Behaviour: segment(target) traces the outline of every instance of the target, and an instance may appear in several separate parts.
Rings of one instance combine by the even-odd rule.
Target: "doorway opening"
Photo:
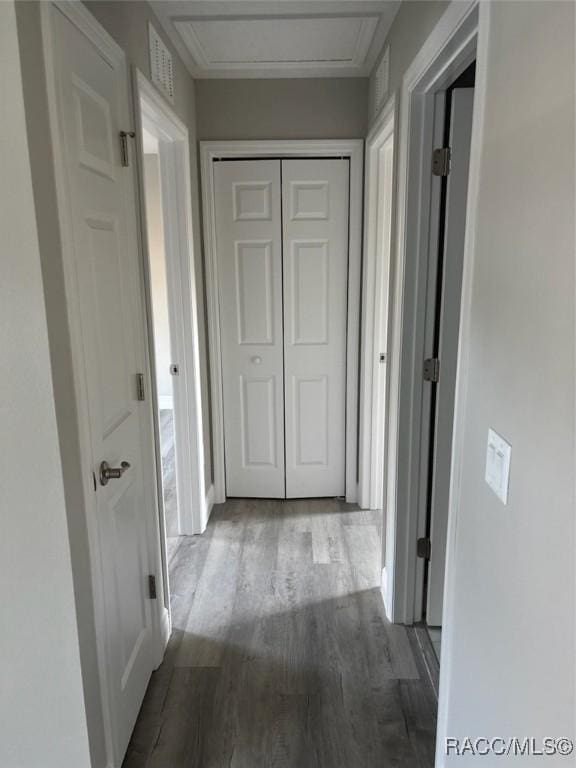
[[[475,60],[446,89],[435,96],[435,135],[441,135],[441,144],[435,147],[433,157],[433,185],[439,186],[439,197],[433,189],[435,209],[432,214],[437,220],[437,247],[430,249],[429,280],[426,304],[425,357],[427,364],[423,385],[425,392],[425,410],[423,416],[429,422],[422,436],[422,450],[428,454],[421,470],[426,474],[426,492],[420,514],[423,518],[424,536],[419,539],[418,555],[423,557],[422,596],[422,620],[426,627],[438,662],[440,658],[452,445],[460,320],[464,247],[466,224],[466,211],[476,64]]]
[[[425,570],[429,590],[435,573],[439,573],[434,594],[443,596],[444,580],[448,596],[453,589],[449,569],[445,577],[446,553],[450,554],[454,531],[454,509],[447,510],[452,496],[450,484],[458,475],[450,470],[457,457],[451,447],[458,354],[458,332],[461,296],[466,285],[461,266],[473,231],[473,197],[477,182],[477,149],[474,138],[481,125],[483,101],[468,99],[468,143],[465,164],[452,157],[452,166],[444,144],[447,92],[477,58],[480,13],[478,4],[451,4],[404,76],[400,100],[396,231],[397,249],[394,267],[389,343],[389,380],[385,506],[385,545],[382,589],[387,615],[393,622],[407,624],[421,623],[429,601],[424,589]],[[427,516],[430,482],[429,471],[433,390],[438,388],[437,401],[451,375],[442,373],[446,350],[438,353],[439,333],[435,334],[436,322],[438,255],[441,217],[442,177],[435,174],[451,167],[449,178],[455,179],[456,169],[465,167],[465,181],[459,180],[462,193],[444,233],[444,264],[448,234],[458,222],[460,268],[440,269],[443,280],[451,282],[450,321],[446,323],[452,334],[453,377],[449,417],[443,421],[443,431],[448,443],[433,455],[444,458],[444,473],[436,472],[435,495],[444,499],[435,504],[435,511],[442,509],[442,525],[431,522]],[[440,598],[440,620],[427,610],[426,620],[432,626],[441,626],[443,609]],[[434,657],[425,623],[421,633]],[[484,73],[483,62],[479,61],[478,73]],[[448,212],[450,181],[445,206]],[[431,540],[441,541],[440,550]],[[475,100],[473,120],[470,108]],[[467,321],[463,310],[462,323]]]
[[[388,385],[388,343],[393,207],[395,120],[395,97],[391,98],[384,107],[366,140],[365,157],[365,210],[362,298],[362,332],[359,441],[359,505],[364,509],[383,511],[386,468],[387,407]]]
[[[156,390],[155,413],[159,442],[161,471],[160,475],[166,534],[168,540],[178,536],[180,532],[178,501],[176,447],[175,442],[174,396],[173,377],[177,374],[178,368],[173,351],[171,336],[169,304],[170,299],[167,282],[166,246],[164,233],[159,140],[144,124],[142,135],[143,145],[143,169],[148,248],[148,267],[151,307],[151,322],[153,331],[154,363],[153,370]]]
[[[149,82],[138,72],[135,83],[141,159],[140,189],[145,259],[146,293],[152,375],[152,397],[155,418],[157,479],[162,540],[166,539],[168,550],[178,536],[202,533],[206,526],[208,513],[204,477],[196,289],[194,271],[189,142],[188,130]]]

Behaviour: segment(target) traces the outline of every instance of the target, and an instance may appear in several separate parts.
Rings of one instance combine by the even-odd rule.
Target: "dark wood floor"
[[[380,539],[376,516],[335,500],[293,501],[288,502],[232,500],[214,510],[207,532],[201,537],[183,537],[170,541],[170,561],[173,633],[163,665],[153,674],[123,768],[432,768],[436,703],[414,631],[386,622],[379,591]]]

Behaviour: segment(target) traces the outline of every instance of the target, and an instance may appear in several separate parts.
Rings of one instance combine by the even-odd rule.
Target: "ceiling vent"
[[[388,95],[389,89],[389,61],[390,49],[388,45],[385,51],[375,73],[374,102],[374,112],[378,113],[383,105]]]
[[[172,55],[151,23],[149,23],[149,37],[151,78],[154,85],[167,97],[170,102],[174,103],[174,87],[173,64]]]

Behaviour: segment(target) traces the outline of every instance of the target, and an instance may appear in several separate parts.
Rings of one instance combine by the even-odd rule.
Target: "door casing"
[[[388,362],[388,320],[390,307],[392,264],[392,235],[394,216],[395,114],[396,96],[392,95],[383,107],[366,140],[365,159],[365,190],[362,295],[361,368],[360,378],[359,467],[358,502],[362,509],[383,510],[386,467],[386,432],[389,367]]]
[[[382,588],[387,616],[392,622],[410,624],[420,619],[422,612],[423,561],[416,556],[417,537],[424,535],[425,522],[419,514],[427,491],[427,472],[423,470],[423,451],[422,432],[426,422],[427,395],[423,388],[423,373],[428,257],[436,223],[430,212],[434,210],[431,167],[435,125],[434,118],[436,95],[445,89],[477,58],[477,84],[482,81],[486,64],[483,48],[489,5],[476,0],[452,1],[404,75],[400,99],[401,105],[399,147],[394,278],[389,349],[390,377],[388,424],[387,482],[385,492],[386,518],[385,549]],[[450,555],[455,525],[453,505],[454,489],[458,483],[458,398],[467,357],[461,341],[466,327],[468,305],[466,299],[467,262],[474,225],[475,195],[480,134],[484,110],[482,90],[477,86],[475,95],[468,190],[466,236],[455,419],[448,528],[444,610],[447,615],[451,585],[449,574]]]
[[[222,503],[226,500],[225,477],[222,370],[217,256],[215,225],[216,220],[215,199],[214,161],[225,158],[246,159],[269,158],[348,158],[350,163],[348,295],[346,389],[346,501],[352,503],[357,501],[357,455],[359,340],[362,221],[363,140],[236,141],[200,142],[204,238],[209,346],[213,449],[214,503]]]
[[[137,144],[139,159],[143,157],[142,136],[143,121],[160,140],[160,172],[162,191],[162,213],[164,230],[172,354],[181,371],[173,381],[175,405],[175,417],[178,421],[176,440],[177,463],[178,525],[180,535],[200,534],[205,530],[210,511],[206,496],[204,472],[204,454],[201,394],[197,288],[194,270],[194,255],[189,139],[189,131],[157,90],[139,70],[135,70],[133,78],[135,95],[137,131]],[[139,186],[141,226],[144,253],[148,251],[143,163],[139,162]],[[154,354],[149,266],[147,257],[144,262],[148,324],[149,354],[152,360]],[[151,398],[155,404],[157,400],[155,376],[152,376]],[[161,460],[158,452],[158,484],[161,488]],[[163,515],[159,515],[162,531],[164,526]],[[159,505],[163,508],[163,500],[160,492]],[[159,435],[155,444],[159,452]]]

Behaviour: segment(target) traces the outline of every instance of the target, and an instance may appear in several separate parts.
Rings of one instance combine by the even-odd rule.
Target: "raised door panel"
[[[284,498],[285,493],[284,470],[284,412],[281,221],[280,182],[280,161],[276,160],[218,162],[215,167],[216,227],[222,356],[226,485],[227,496]]]
[[[284,346],[286,387],[285,410],[286,438],[286,497],[340,496],[345,494],[345,422],[348,238],[348,200],[349,164],[347,160],[282,160],[284,312],[285,335]]]

